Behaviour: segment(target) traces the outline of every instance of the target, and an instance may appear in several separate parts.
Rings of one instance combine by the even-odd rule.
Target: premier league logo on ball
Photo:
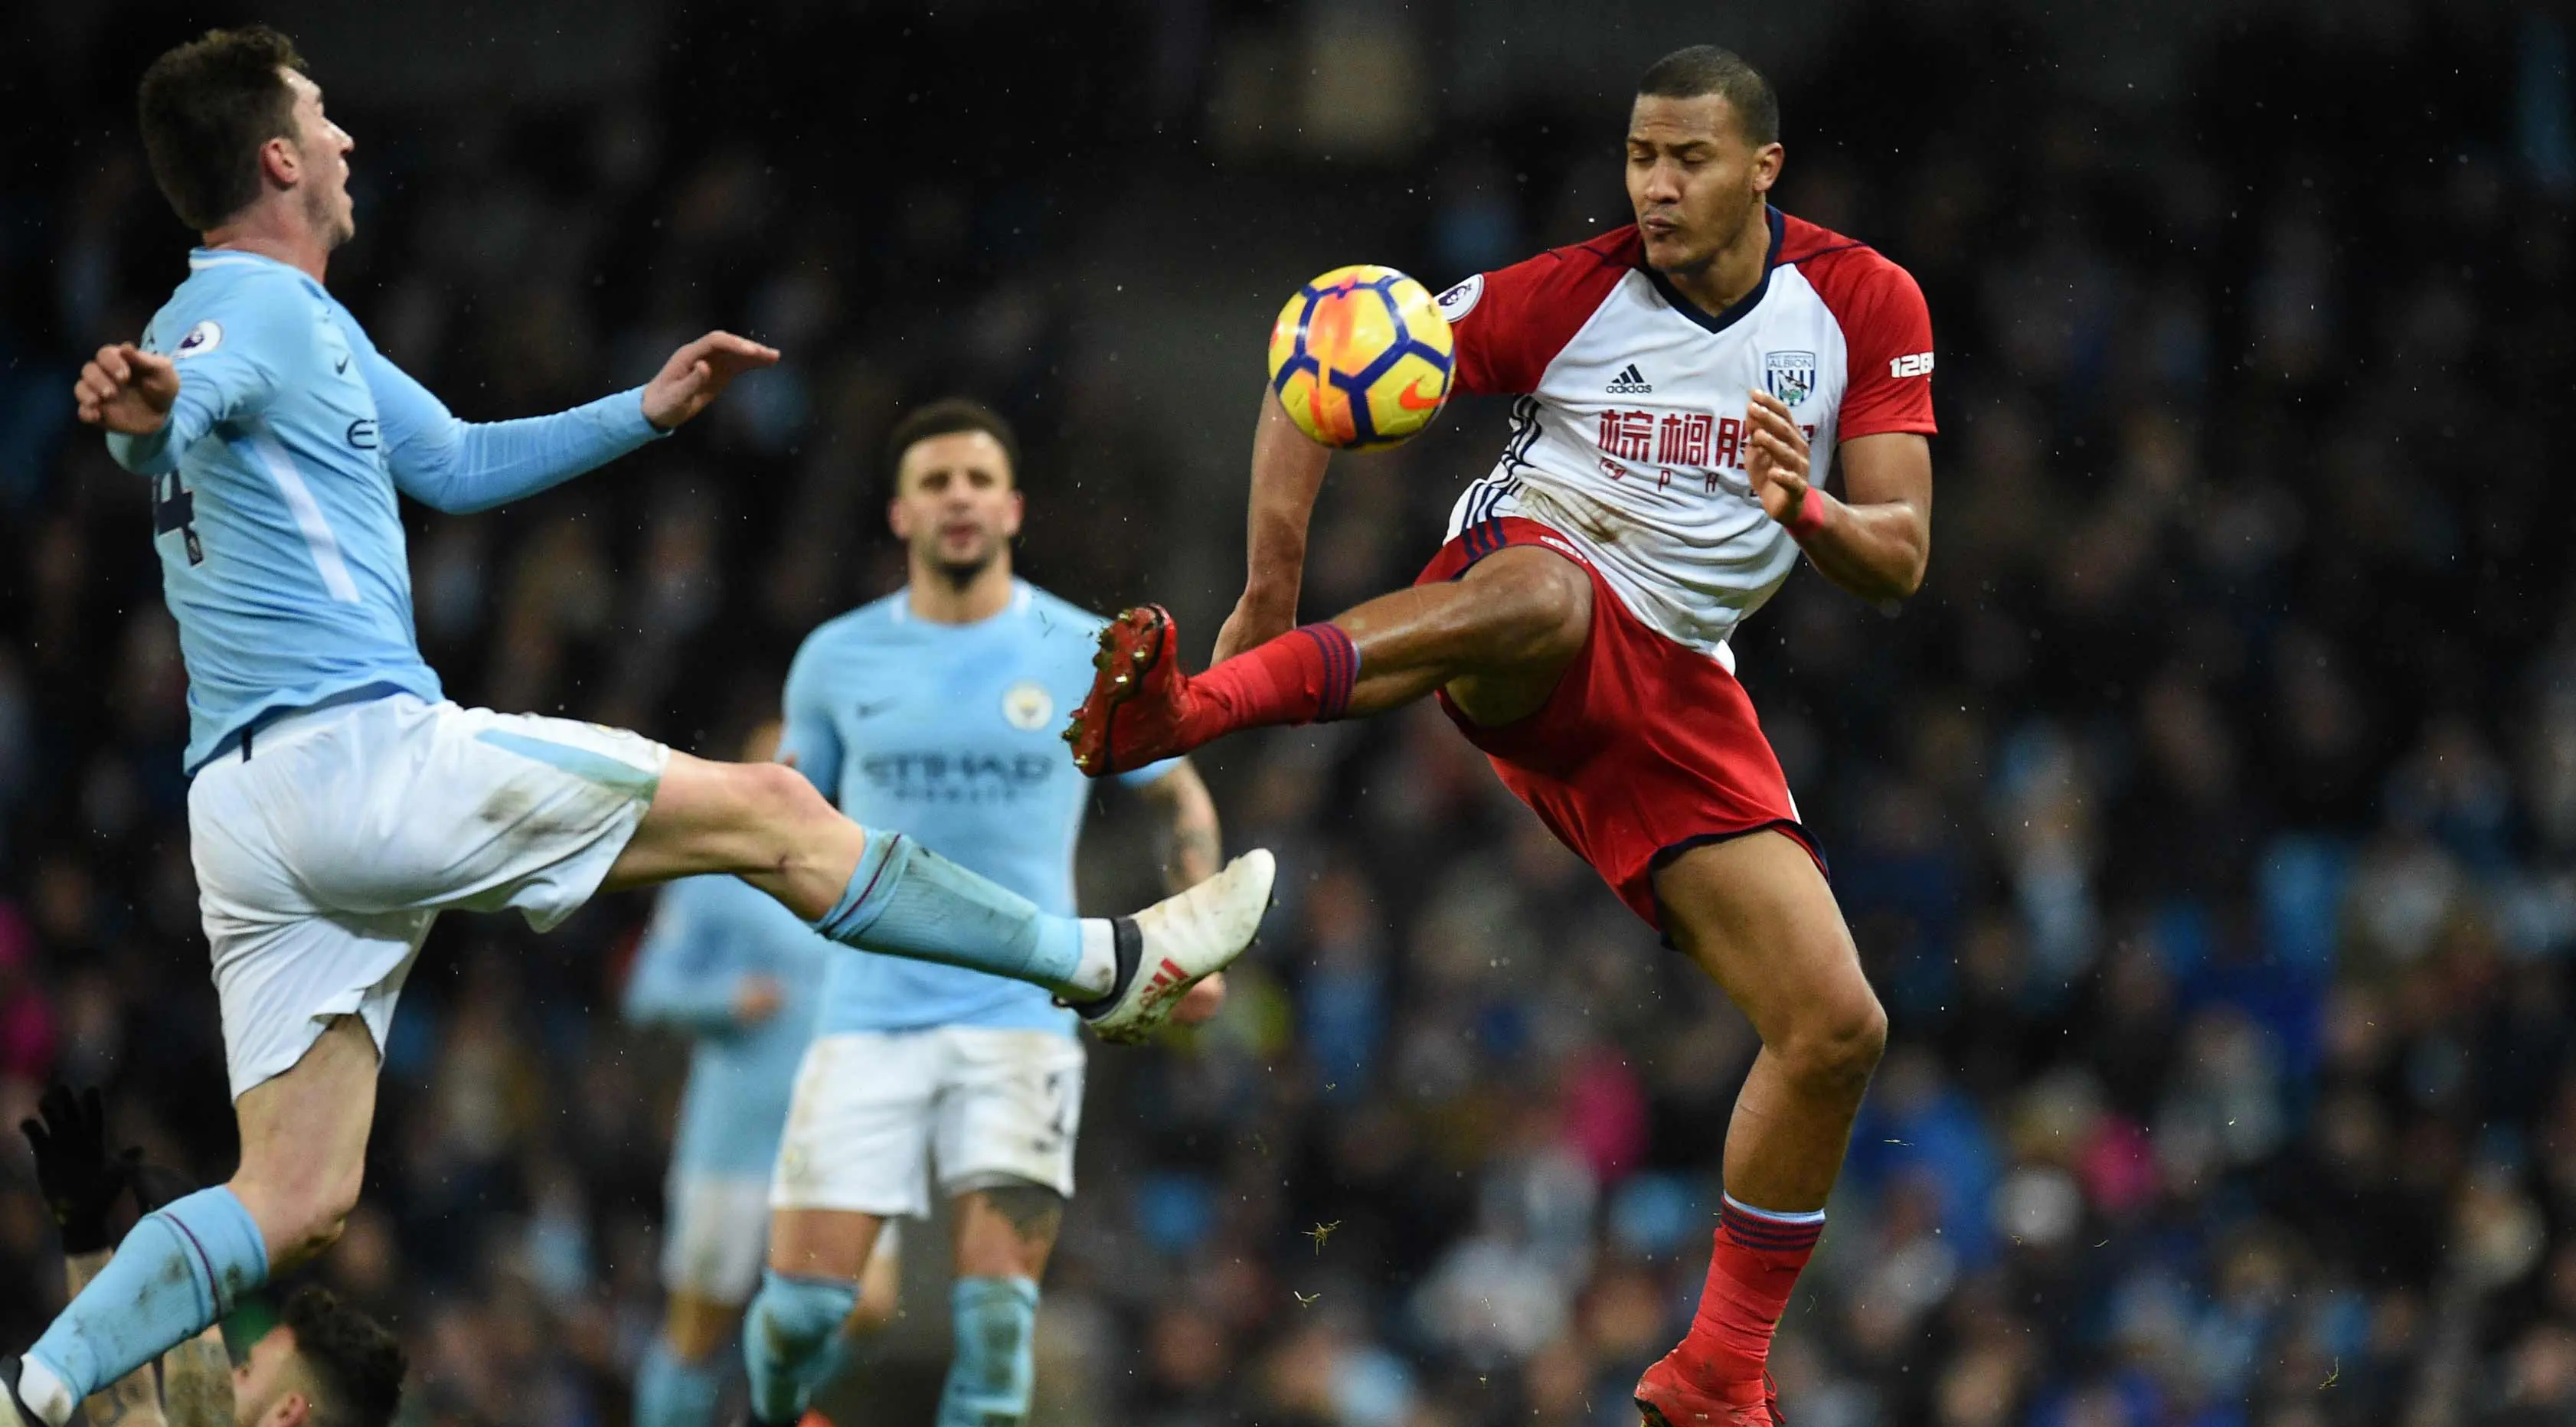
[[[1806,351],[1770,352],[1765,356],[1765,387],[1769,393],[1790,406],[1796,406],[1808,398],[1815,389],[1817,358],[1815,353]]]

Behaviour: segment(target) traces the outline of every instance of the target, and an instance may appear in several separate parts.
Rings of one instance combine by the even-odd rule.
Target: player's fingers
[[[131,369],[122,352],[114,346],[100,349],[93,363],[113,382],[121,384],[131,379]]]
[[[174,370],[174,359],[167,356],[147,352],[129,345],[120,352],[139,378],[148,378],[168,373]]]

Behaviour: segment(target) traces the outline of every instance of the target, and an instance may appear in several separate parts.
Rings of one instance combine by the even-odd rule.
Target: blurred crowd
[[[2366,26],[2286,5],[2188,44],[2151,103],[2083,81],[2001,10],[1873,5],[1780,69],[1790,158],[1781,206],[1877,244],[1920,278],[1936,320],[1939,490],[1931,582],[1905,609],[1872,610],[1802,572],[1736,647],[1892,1020],[1892,1044],[1773,1363],[1799,1427],[2510,1427],[2576,1421],[2576,606],[2564,399],[2576,372],[2576,118],[2564,27],[2505,7],[2373,6]],[[1085,604],[1165,599],[1202,653],[1239,569],[1241,464],[1196,460],[1210,425],[1238,452],[1257,398],[1258,325],[1221,334],[1242,370],[1177,392],[1105,354],[1074,254],[1156,235],[1132,210],[1148,200],[1291,225],[1307,252],[1347,227],[1435,285],[1619,221],[1618,92],[1450,114],[1409,165],[1207,155],[1243,45],[1297,5],[1159,3],[1098,25],[1063,7],[998,5],[1009,44],[957,19],[903,25],[782,2],[668,17],[648,75],[591,93],[390,104],[320,76],[355,137],[360,231],[330,278],[384,349],[471,419],[551,410],[640,379],[681,339],[728,324],[788,350],[682,437],[516,509],[413,524],[420,639],[460,700],[623,723],[700,752],[764,706],[805,630],[900,578],[880,521],[882,432],[907,401],[972,393],[1018,417],[1029,449],[1026,573]],[[1040,1422],[1056,1427],[1627,1425],[1626,1388],[1689,1320],[1715,1219],[1718,1149],[1754,1040],[1741,1018],[1540,829],[1431,709],[1248,738],[1203,754],[1235,845],[1278,849],[1286,894],[1224,1017],[1157,1051],[1095,1053],[1077,1198],[1041,1317]],[[13,1124],[48,1078],[107,1085],[120,1133],[207,1178],[231,1168],[220,1043],[184,834],[184,677],[158,593],[146,492],[68,420],[77,354],[141,330],[189,243],[149,187],[127,114],[140,65],[210,17],[154,9],[115,26],[32,6],[8,16],[0,113],[24,144],[0,186],[0,1114]],[[364,1204],[318,1274],[407,1336],[420,1423],[612,1425],[656,1319],[659,1191],[682,1048],[620,1026],[614,996],[648,901],[617,896],[542,939],[503,918],[448,918],[396,1021]],[[1491,461],[1502,414],[1467,403],[1409,448],[1341,466],[1317,520],[1310,618],[1412,577],[1460,484]],[[0,1144],[0,1343],[24,1343],[59,1303],[58,1258],[21,1149]],[[1205,225],[1127,268],[1276,295],[1306,276]],[[1144,838],[1112,805],[1083,859],[1095,906],[1150,894]],[[900,1342],[832,1410],[845,1427],[899,1420]],[[1629,34],[1637,61],[1723,33]]]

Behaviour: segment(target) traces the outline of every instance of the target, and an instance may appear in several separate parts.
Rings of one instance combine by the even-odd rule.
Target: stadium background
[[[1737,646],[1894,1020],[1894,1041],[1775,1362],[1800,1426],[2319,1427],[2576,1421],[2576,1083],[2567,1016],[2576,901],[2576,631],[2566,425],[2576,133],[2565,9],[2490,3],[1555,5],[1539,1],[1129,0],[1125,3],[336,6],[291,0],[263,13],[298,35],[356,149],[359,231],[331,282],[389,352],[471,418],[546,411],[635,380],[683,336],[727,324],[788,351],[681,438],[522,507],[414,523],[421,638],[462,700],[597,718],[719,752],[810,625],[900,577],[879,517],[879,436],[905,402],[961,391],[999,402],[1028,438],[1026,572],[1094,607],[1163,598],[1202,653],[1239,580],[1243,462],[1268,314],[1300,278],[1347,260],[1397,263],[1436,285],[1622,219],[1615,142],[1635,73],[1683,42],[1735,44],[1778,80],[1787,119],[1783,207],[1876,243],[1922,280],[1940,338],[1937,553],[1922,597],[1882,615],[1801,574]],[[1279,848],[1289,890],[1224,1019],[1185,1046],[1095,1056],[1078,1199],[1043,1315],[1042,1424],[1626,1424],[1625,1387],[1686,1319],[1713,1223],[1715,1150],[1750,1035],[1419,708],[1402,718],[1235,740],[1205,754],[1235,844]],[[182,671],[157,595],[145,492],[70,425],[65,390],[84,350],[140,331],[188,242],[151,190],[130,127],[132,83],[152,53],[241,8],[12,5],[0,23],[0,895],[0,1120],[14,1123],[47,1077],[108,1084],[121,1129],[207,1176],[230,1168],[219,1045],[183,838]],[[611,1007],[645,900],[614,897],[545,939],[499,918],[449,918],[404,1001],[362,1208],[320,1275],[397,1324],[415,1351],[418,1422],[622,1423],[628,1370],[656,1321],[655,1221],[678,1047],[623,1030]],[[1469,403],[1409,449],[1340,465],[1317,522],[1310,613],[1410,578],[1457,487],[1491,460],[1501,413]],[[22,1344],[59,1300],[54,1240],[13,1136],[0,1155],[0,1340]],[[842,1426],[927,1421],[945,1300],[917,1237],[912,1304]],[[1083,865],[1096,904],[1149,891],[1135,817],[1110,808]]]

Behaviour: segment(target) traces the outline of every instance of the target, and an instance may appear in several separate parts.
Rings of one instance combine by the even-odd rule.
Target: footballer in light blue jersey
[[[661,1272],[668,1299],[662,1331],[639,1364],[634,1388],[636,1427],[708,1427],[723,1376],[722,1347],[758,1283],[767,1247],[769,1176],[783,1132],[799,1065],[812,1031],[825,964],[835,947],[775,901],[735,877],[683,878],[664,887],[625,991],[624,1010],[630,1022],[674,1028],[695,1041],[667,1181]],[[776,752],[778,728],[773,721],[758,728],[743,756],[764,761]]]
[[[225,1315],[238,1297],[331,1244],[359,1194],[381,1052],[402,987],[435,919],[447,910],[515,910],[542,931],[598,892],[709,873],[738,875],[834,941],[1013,975],[1069,999],[1104,1039],[1146,1037],[1194,983],[1239,956],[1255,934],[1276,868],[1263,852],[1129,919],[1057,916],[900,835],[858,827],[783,768],[695,759],[630,731],[448,703],[416,649],[399,494],[454,512],[489,508],[584,472],[697,415],[740,373],[778,361],[775,349],[719,331],[682,346],[645,385],[551,417],[465,424],[381,355],[322,283],[332,250],[355,234],[347,133],[332,122],[288,37],[254,25],[208,33],[158,56],[139,85],[137,116],[157,187],[203,242],[141,341],[99,348],[72,387],[77,419],[105,431],[115,459],[155,482],[153,533],[190,683],[190,839],[242,1148],[236,1176],[150,1213],[23,1357],[0,1356],[0,1423],[65,1427],[84,1399]]]
[[[694,877],[670,883],[662,891],[624,995],[623,1010],[631,1023],[669,1027],[693,1039],[691,1065],[673,1144],[674,1180],[700,1176],[750,1177],[764,1188],[778,1149],[799,1062],[812,1035],[827,958],[833,946],[773,899],[733,877]]]
[[[1084,1063],[1071,1016],[1039,989],[970,970],[861,953],[834,958],[773,1183],[772,1264],[744,1339],[756,1425],[789,1423],[837,1362],[835,1349],[796,1349],[796,1330],[839,1323],[888,1219],[929,1213],[932,1185],[957,1208],[954,1352],[936,1427],[991,1427],[1023,1421],[1032,1397],[1037,1289],[1071,1185]],[[947,400],[912,413],[893,432],[890,525],[907,546],[907,586],[817,628],[800,647],[785,684],[782,754],[855,821],[896,830],[1060,915],[1074,912],[1074,857],[1092,787],[1066,755],[1057,729],[1088,688],[1101,618],[1013,577],[1009,548],[1023,518],[1015,439],[1001,417],[974,403]],[[1216,871],[1219,837],[1214,807],[1193,768],[1177,759],[1128,776],[1162,816],[1168,881],[1188,885]],[[1221,992],[1204,982],[1178,1018],[1210,1014]]]
[[[1010,580],[1002,609],[961,623],[925,618],[904,589],[828,622],[807,637],[791,666],[784,697],[787,727],[782,749],[844,813],[865,826],[896,829],[1060,915],[1074,913],[1074,856],[1093,787],[1065,755],[1056,730],[1089,686],[1100,617],[1021,581]],[[1075,1018],[1039,988],[963,968],[864,953],[837,959],[828,972],[818,1033],[905,1031],[948,1025],[1038,1029],[1072,1035]],[[1164,762],[1122,776],[1129,787],[1149,787],[1176,770]]]
[[[146,437],[110,432],[110,450],[123,465],[154,480],[154,539],[188,674],[191,733],[185,759],[191,772],[262,718],[370,688],[438,702],[441,684],[418,653],[398,492],[445,512],[479,511],[545,489],[632,450],[660,434],[644,417],[640,388],[546,417],[469,425],[378,351],[356,319],[311,275],[271,255],[201,248],[189,255],[189,274],[146,327],[140,349],[169,359],[180,384],[165,425]]]

